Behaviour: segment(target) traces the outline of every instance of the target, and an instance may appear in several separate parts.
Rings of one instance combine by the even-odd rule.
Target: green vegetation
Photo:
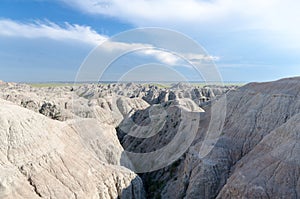
[[[172,85],[169,83],[152,83],[154,84],[150,84],[148,85],[153,85],[158,87],[159,88],[170,88]]]

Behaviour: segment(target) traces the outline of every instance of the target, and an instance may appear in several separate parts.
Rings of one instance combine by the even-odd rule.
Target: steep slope
[[[268,135],[249,153],[239,161],[234,170],[233,173],[219,194],[218,198],[282,198],[298,199],[300,195],[300,113],[294,116],[281,126],[277,128]]]
[[[235,198],[235,195],[230,193],[240,193],[236,196],[242,196],[249,197],[250,195],[243,195],[241,190],[236,191],[235,187],[242,188],[251,185],[252,181],[243,180],[241,186],[237,185],[230,185],[230,182],[238,184],[240,181],[235,178],[240,176],[234,170],[236,164],[244,158],[253,150],[260,150],[255,148],[263,139],[272,138],[267,136],[286,123],[289,126],[296,122],[288,121],[294,116],[300,113],[300,78],[290,78],[273,82],[263,83],[252,83],[238,89],[230,91],[220,99],[216,100],[204,107],[205,113],[201,119],[196,137],[189,149],[178,161],[167,167],[154,172],[146,173],[142,175],[147,191],[148,197],[153,198],[157,197],[166,198],[193,198],[197,199],[202,198],[216,198],[228,179],[230,180],[219,197]],[[253,156],[247,160],[256,162],[255,164],[248,164],[254,167],[243,167],[254,180],[263,180],[267,179],[267,174],[261,174],[260,178],[255,178],[256,169],[265,168],[265,172],[269,173],[273,172],[272,161],[267,161],[256,168],[257,161],[253,160],[258,156]],[[219,131],[221,132],[219,138],[210,143],[215,143],[212,149],[207,155],[203,157],[203,149],[202,145],[206,143],[206,137]],[[122,138],[122,143],[125,147],[129,146],[130,150],[134,151],[139,149],[141,144],[145,146],[146,140],[136,146],[127,144],[132,143],[131,138]],[[284,180],[277,180],[277,183],[268,182],[269,189],[273,189],[284,190],[286,185],[280,184]],[[220,118],[212,118],[212,113],[216,111],[220,114],[218,115],[227,114],[223,126]],[[299,183],[290,183],[287,190],[299,190]],[[267,193],[276,198],[282,196],[277,192],[267,191]],[[295,148],[290,159],[297,160],[295,156],[297,151]],[[299,171],[299,165],[288,166]],[[298,181],[297,173],[295,173],[295,177],[291,178],[292,181]],[[295,126],[293,132],[299,132],[299,126]],[[158,148],[151,142],[149,143],[150,148]],[[164,136],[171,136],[167,134],[155,140],[164,140]],[[295,146],[299,146],[299,140],[295,139]],[[223,103],[226,98],[226,109],[223,109]],[[164,143],[160,142],[156,145],[161,147]],[[250,189],[245,189],[248,194],[251,193]],[[281,170],[276,169],[274,176]],[[282,172],[288,174],[290,170],[282,171]],[[296,196],[294,195],[281,195],[284,196]],[[268,197],[262,195],[262,199]],[[292,150],[287,148],[287,152]],[[232,180],[229,176],[233,175]]]
[[[69,87],[36,89],[25,85],[2,83],[0,87],[3,92],[1,97],[34,111],[28,110],[1,100],[0,111],[0,138],[2,142],[0,146],[0,198],[39,197],[58,198],[143,198],[143,186],[141,180],[135,173],[119,165],[125,165],[130,168],[154,167],[156,160],[164,161],[182,149],[187,151],[172,164],[156,171],[141,174],[147,194],[146,198],[184,198],[188,199],[211,198],[299,198],[299,185],[300,166],[299,154],[300,106],[300,78],[289,78],[273,82],[261,83],[252,83],[237,89],[218,87],[193,88],[180,83],[170,88],[161,88],[151,85],[127,84],[85,85],[74,88]],[[157,151],[153,162],[135,160],[133,165],[124,152],[123,147],[128,151],[145,155]],[[186,124],[192,121],[194,113],[201,116],[195,137],[186,136],[190,130]],[[171,142],[173,147],[170,154],[158,152]],[[186,150],[183,143],[187,140],[192,141]],[[121,145],[118,141],[114,127],[116,127]],[[54,120],[67,120],[67,122],[60,122]],[[178,137],[182,138],[173,143]]]
[[[251,83],[235,91],[231,91],[227,96],[227,110],[226,119],[222,130],[222,134],[212,151],[206,157],[202,159],[193,158],[192,162],[193,168],[190,170],[191,174],[186,193],[186,198],[215,198],[230,176],[230,171],[239,160],[248,153],[267,135],[272,131],[279,127],[296,114],[300,113],[300,78],[292,78],[290,79],[285,79],[274,82],[262,83]],[[197,148],[198,143],[193,146],[190,151]],[[200,133],[206,133],[200,130]]]
[[[69,124],[49,119],[44,116],[2,100],[0,100],[0,137],[1,141],[0,152],[0,198],[7,198],[102,198],[143,198],[143,187],[140,178],[135,174],[126,168],[112,164],[117,164],[122,148],[117,142],[113,128],[109,127],[110,130],[106,131],[108,127],[95,125],[90,129],[91,124],[97,121],[81,120],[79,124],[74,121]],[[105,144],[98,144],[104,140]],[[112,146],[116,147],[111,151]]]

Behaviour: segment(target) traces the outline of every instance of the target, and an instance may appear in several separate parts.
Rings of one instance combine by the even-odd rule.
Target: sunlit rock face
[[[293,198],[298,198],[300,191],[299,177],[300,173],[300,142],[299,138],[300,126],[300,78],[289,78],[273,82],[248,84],[242,87],[230,86],[199,86],[180,83],[168,87],[146,84],[90,84],[39,88],[21,84],[0,82],[0,135],[1,139],[0,154],[0,198],[7,198],[173,198]],[[190,116],[196,114],[200,117],[195,134],[186,150],[181,142],[177,143],[176,152],[185,149],[179,157],[155,171],[135,174],[137,167],[151,167],[152,162],[141,161],[139,165],[127,156],[126,151],[145,154],[160,150],[174,141],[179,132],[187,132]],[[154,161],[167,161],[168,156],[160,153]]]
[[[34,87],[24,84],[9,83],[1,82],[0,129],[1,144],[0,151],[1,171],[0,194],[1,198],[126,198],[146,198],[142,180],[138,175],[121,165],[125,164],[132,168],[130,160],[122,158],[124,150],[120,143],[115,129],[124,119],[132,116],[138,111],[145,111],[151,104],[153,99],[146,101],[147,96],[153,91],[158,99],[164,89],[153,86],[146,86],[130,84],[92,85],[48,87]],[[190,110],[203,111],[194,101],[188,98],[181,98],[175,101],[175,96],[170,103]],[[155,103],[169,102],[167,99]]]
[[[186,99],[191,99],[199,106],[224,93],[236,88],[236,86],[226,86],[194,87],[190,85],[183,86],[182,83],[176,84],[169,88],[159,87],[155,85],[147,84],[136,84],[132,83],[122,84],[97,84],[71,85],[51,87],[32,87],[26,84],[6,83],[2,83],[0,88],[1,90],[0,98],[13,102],[26,108],[42,114],[52,119],[63,121],[76,118],[94,118],[103,123],[106,123],[117,127],[123,119],[129,112],[131,113],[137,110],[142,110],[153,104],[160,104],[171,100]]]
[[[300,78],[290,78],[273,82],[263,83],[252,83],[238,89],[232,90],[218,100],[203,107],[205,113],[200,122],[197,135],[193,143],[181,158],[169,166],[159,170],[141,175],[149,198],[159,197],[164,198],[287,198],[297,198],[299,194],[299,171],[300,167],[299,156],[299,141],[300,86]],[[209,131],[212,111],[222,110],[223,103],[221,99],[226,97],[226,117],[219,137],[211,151],[204,158],[200,155],[203,151],[202,146]],[[129,136],[122,136],[121,142],[124,147],[132,151],[149,150],[159,147],[164,143],[172,139],[160,134],[155,137],[155,144],[152,139],[140,141]],[[176,129],[169,128],[170,132],[166,135],[171,135]],[[217,122],[213,127],[218,128]],[[174,114],[173,119],[178,118]]]
[[[114,128],[105,124],[101,124],[94,119],[83,119],[79,121],[74,121],[62,122],[50,119],[42,115],[18,106],[6,101],[1,100],[0,113],[0,135],[1,139],[0,154],[0,174],[1,179],[0,184],[0,198],[125,198],[144,198],[143,184],[140,178],[133,172],[119,165],[120,156],[123,150],[117,139]]]

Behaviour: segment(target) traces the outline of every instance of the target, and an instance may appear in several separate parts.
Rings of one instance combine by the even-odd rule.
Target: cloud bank
[[[57,24],[50,21],[43,22],[39,21],[36,21],[32,23],[23,23],[15,21],[8,19],[0,19],[0,37],[13,37],[33,39],[38,38],[43,38],[60,41],[73,41],[95,46],[99,45],[109,37],[99,34],[89,26],[81,26],[81,25],[65,23],[64,26],[60,26]],[[160,62],[171,66],[178,65],[184,65],[183,60],[179,57],[169,52],[161,50],[154,49],[155,47],[150,44],[129,43],[115,42],[108,41],[109,45],[106,45],[107,49],[103,49],[108,52],[117,51],[131,51],[137,50],[139,51],[137,55],[142,56],[149,56],[156,60]],[[193,55],[189,54],[184,56],[189,59],[195,59],[202,60],[207,59],[201,55]]]
[[[300,16],[298,10],[300,3],[296,0],[288,0],[284,1],[278,0],[245,0],[241,1],[237,0],[156,0],[84,0],[56,0],[62,2],[83,12],[91,14],[99,14],[113,16],[136,24],[137,25],[145,25],[145,23],[156,24],[165,23],[164,25],[174,22],[178,24],[184,22],[196,22],[199,24],[203,23],[222,22],[230,20],[245,22],[248,28],[277,28],[284,25],[283,22],[290,22],[285,19],[294,19]],[[263,27],[262,25],[268,25]]]
[[[126,21],[139,27],[152,26],[156,26],[175,29],[180,31],[184,31],[189,34],[200,33],[203,31],[209,31],[218,34],[224,34],[224,32],[235,34],[248,34],[252,31],[258,37],[263,41],[268,40],[272,43],[277,39],[279,43],[289,43],[284,45],[291,47],[300,47],[295,41],[300,42],[299,36],[300,30],[300,14],[299,9],[300,5],[300,1],[296,0],[288,0],[284,1],[280,0],[221,0],[131,0],[57,0],[85,13],[93,15],[104,15],[114,17]]]
[[[32,23],[23,23],[15,21],[8,19],[0,19],[0,36],[28,38],[32,39],[37,38],[44,38],[61,41],[72,41],[79,42],[94,46],[99,44],[104,41],[107,37],[99,34],[89,26],[81,26],[81,25],[65,23],[64,26],[60,26],[55,23],[49,21],[43,22],[39,21],[35,21]]]

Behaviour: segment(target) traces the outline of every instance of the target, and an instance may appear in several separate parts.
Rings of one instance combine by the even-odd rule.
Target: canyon
[[[133,198],[137,199],[150,198],[176,199],[225,198],[300,198],[300,77],[294,77],[271,82],[250,83],[243,86],[227,85],[202,85],[183,83],[172,84],[166,87],[154,84],[123,83],[99,84],[81,84],[39,87],[27,84],[0,82],[0,135],[1,139],[0,152],[0,198],[102,198],[121,199]]]

